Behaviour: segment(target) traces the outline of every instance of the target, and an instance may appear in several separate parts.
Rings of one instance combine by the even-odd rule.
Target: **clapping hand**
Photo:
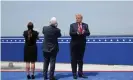
[[[79,27],[77,33],[79,35],[81,35],[85,33],[85,30],[80,31]]]
[[[83,34],[82,33],[80,28],[78,28],[77,33],[79,35]]]
[[[85,32],[85,30],[82,30],[82,34],[86,33]]]

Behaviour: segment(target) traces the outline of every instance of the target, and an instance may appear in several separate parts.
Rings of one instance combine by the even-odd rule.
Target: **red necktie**
[[[82,25],[80,24],[78,24],[78,28],[80,29],[78,29],[81,34],[82,32]]]

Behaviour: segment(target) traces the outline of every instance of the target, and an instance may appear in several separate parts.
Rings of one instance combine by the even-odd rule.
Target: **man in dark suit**
[[[49,76],[50,80],[56,80],[56,78],[54,76],[55,65],[56,59],[57,54],[59,50],[58,44],[58,40],[57,37],[58,39],[61,35],[60,29],[57,28],[57,22],[55,17],[53,17],[50,21],[50,26],[44,27],[43,26],[43,31],[42,31],[44,35],[43,49],[44,61],[44,67],[43,71],[44,75],[44,80],[47,79],[48,79],[47,77],[47,73],[49,64],[50,61],[50,71]]]
[[[76,17],[76,23],[72,23],[70,26],[70,31],[69,33],[71,37],[70,47],[71,53],[71,64],[73,76],[74,79],[77,79],[77,63],[78,65],[78,76],[83,78],[87,78],[87,76],[84,76],[83,73],[83,60],[84,54],[86,43],[86,36],[89,36],[90,34],[88,27],[88,24],[82,22],[83,17],[82,16],[81,14],[77,14]]]

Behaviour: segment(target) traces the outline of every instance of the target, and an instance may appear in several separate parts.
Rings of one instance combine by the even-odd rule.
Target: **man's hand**
[[[81,32],[77,31],[77,34],[79,35],[83,34]]]
[[[80,35],[84,34],[85,33],[85,29],[84,31],[83,29],[81,33],[78,28],[77,34]]]
[[[83,34],[82,33],[81,31],[80,33],[80,28],[78,28],[77,33],[79,35]]]
[[[83,35],[85,32],[85,30],[83,30],[82,33]]]

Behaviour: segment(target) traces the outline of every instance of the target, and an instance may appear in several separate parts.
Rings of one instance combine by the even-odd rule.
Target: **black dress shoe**
[[[32,75],[31,78],[34,79],[35,79],[35,75]]]
[[[27,75],[27,79],[31,79],[31,76],[29,75]]]
[[[45,74],[44,76],[44,80],[47,80],[48,78]]]
[[[50,77],[50,80],[58,80],[54,77]]]
[[[77,76],[73,76],[73,79],[77,79]]]
[[[48,78],[44,78],[44,80],[48,80]]]
[[[75,74],[73,74],[73,79],[77,79],[77,75]]]
[[[82,74],[78,74],[79,77],[82,78],[88,78],[88,77]]]

